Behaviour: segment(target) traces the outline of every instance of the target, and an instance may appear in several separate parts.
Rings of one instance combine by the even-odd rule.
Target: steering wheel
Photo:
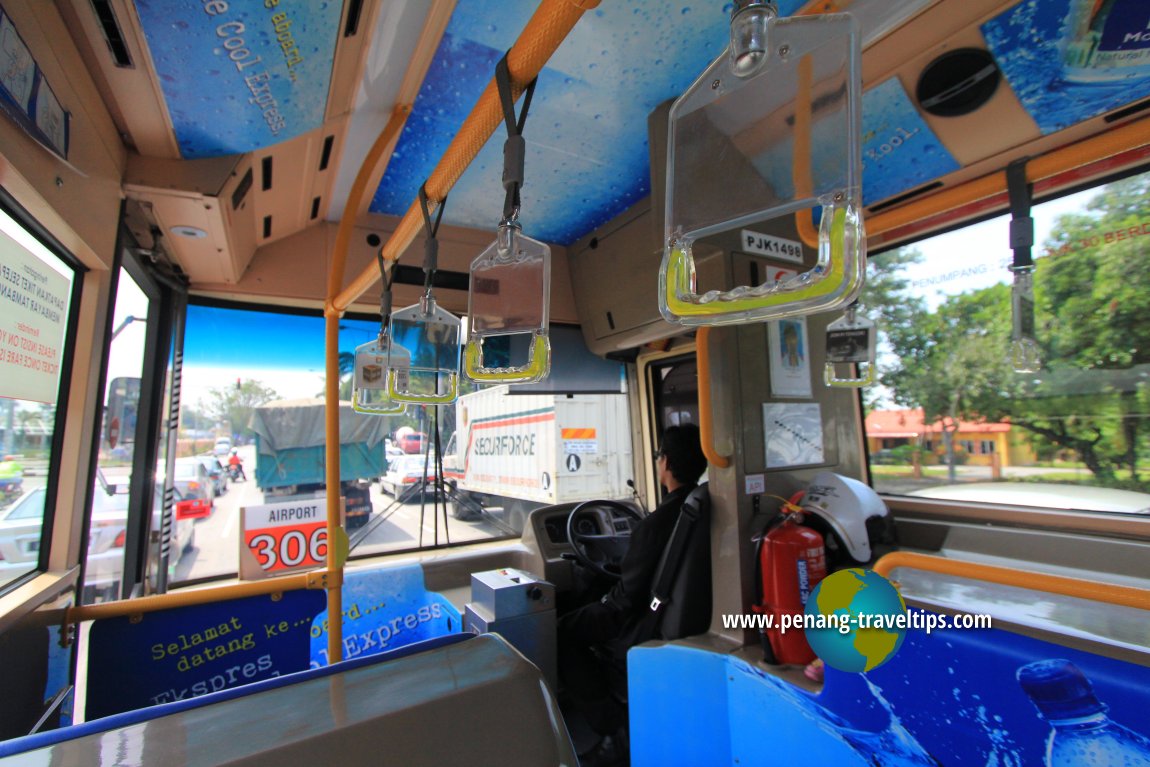
[[[606,500],[591,500],[579,504],[571,511],[567,521],[567,537],[579,562],[595,572],[616,579],[621,576],[621,560],[629,548],[633,524],[643,519],[633,507],[619,502]],[[608,510],[611,526],[605,533],[600,530],[601,515],[591,513],[592,508],[603,508]],[[628,520],[625,530],[616,529],[615,522],[621,518]]]

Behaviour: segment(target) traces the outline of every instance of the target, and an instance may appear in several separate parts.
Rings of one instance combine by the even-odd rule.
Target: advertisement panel
[[[189,159],[253,151],[303,134],[323,124],[342,4],[273,0],[240,3],[233,0],[184,0],[178,2],[140,1],[136,5],[182,156]]]

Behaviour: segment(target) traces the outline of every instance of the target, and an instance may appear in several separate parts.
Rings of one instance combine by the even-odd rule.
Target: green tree
[[[1121,466],[1137,481],[1147,394],[1140,367],[1150,361],[1150,261],[1142,253],[1149,240],[1141,236],[1142,227],[1150,218],[1150,177],[1137,177],[1109,185],[1087,205],[1087,212],[1060,217],[1035,271],[1036,319],[1045,368],[1038,375],[1017,375],[1007,362],[1011,328],[1010,286],[1004,284],[948,298],[932,315],[906,296],[906,285],[888,279],[882,299],[897,305],[884,320],[883,336],[894,358],[880,378],[900,404],[922,408],[927,422],[941,421],[953,430],[959,421],[1007,421],[1029,433],[1036,452],[1049,454],[1060,448],[1074,451],[1101,482],[1112,482]],[[953,433],[943,432],[948,455],[953,457]],[[904,255],[880,269],[887,273]]]
[[[208,400],[199,402],[197,408],[217,423],[226,423],[233,434],[252,435],[251,426],[252,414],[255,407],[279,398],[278,392],[257,380],[249,379],[240,381],[237,385],[209,389]]]
[[[880,349],[878,354],[879,382],[889,390],[898,390],[897,366],[893,368],[887,361],[891,354],[899,355],[913,344],[904,334],[912,331],[919,318],[926,314],[925,303],[921,297],[910,295],[910,282],[905,273],[907,267],[921,262],[923,257],[919,250],[911,248],[900,248],[868,260],[867,280],[859,300],[859,314],[875,322]],[[876,386],[863,390],[867,410],[875,408],[884,391]]]

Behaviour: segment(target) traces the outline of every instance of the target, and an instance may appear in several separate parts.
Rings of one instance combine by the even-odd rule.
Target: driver
[[[611,696],[611,677],[625,681],[626,649],[654,637],[653,613],[649,610],[653,577],[663,552],[672,534],[684,502],[707,467],[697,425],[688,423],[666,429],[656,459],[657,480],[669,492],[659,507],[632,528],[629,547],[620,564],[621,575],[617,583],[600,599],[563,616],[558,625],[558,669],[567,702],[575,707],[599,734],[625,739],[625,707]],[[599,749],[612,746],[605,737]],[[625,750],[625,745],[617,744],[613,748]]]

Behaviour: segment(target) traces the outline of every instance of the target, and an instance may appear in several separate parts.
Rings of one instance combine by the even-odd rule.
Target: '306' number
[[[303,565],[320,565],[324,563],[327,553],[327,534],[326,525],[319,525],[308,531],[290,529],[278,534],[261,533],[250,538],[249,547],[256,556],[262,569],[267,571],[297,567]]]

